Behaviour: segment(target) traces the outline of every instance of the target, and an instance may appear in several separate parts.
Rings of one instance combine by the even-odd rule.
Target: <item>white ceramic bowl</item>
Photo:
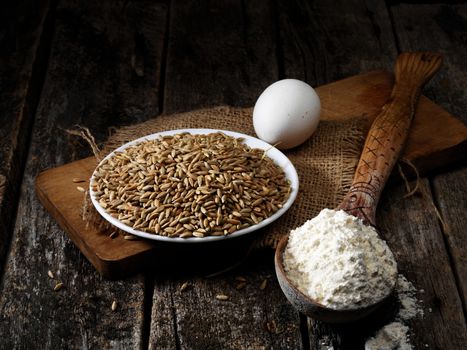
[[[107,159],[113,156],[116,152],[120,152],[133,145],[144,141],[158,138],[159,136],[172,135],[187,132],[193,134],[207,134],[221,132],[227,135],[237,138],[243,138],[245,144],[252,148],[257,148],[265,150],[267,155],[279,166],[282,168],[287,178],[290,182],[291,192],[288,199],[279,210],[269,217],[259,223],[224,236],[209,236],[201,238],[193,237],[188,238],[168,237],[144,232],[134,229],[108,214],[105,210],[98,202],[91,185],[89,189],[90,197],[93,204],[96,209],[102,217],[113,225],[124,231],[133,235],[152,240],[159,241],[182,243],[199,243],[216,241],[229,239],[241,236],[257,230],[271,223],[276,220],[286,212],[292,205],[297,195],[299,185],[298,176],[295,168],[288,158],[280,151],[276,148],[265,142],[254,137],[244,134],[225,130],[209,129],[177,129],[148,135],[125,144],[115,150],[104,158],[95,170]],[[93,184],[94,172],[91,178],[90,184]]]

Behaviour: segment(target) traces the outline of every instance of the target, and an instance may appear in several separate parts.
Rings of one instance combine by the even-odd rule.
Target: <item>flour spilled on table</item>
[[[386,325],[376,332],[375,336],[368,339],[365,344],[365,350],[412,350],[413,346],[410,342],[410,328],[404,323],[407,321],[416,317],[422,317],[424,313],[420,305],[420,301],[416,298],[417,291],[411,282],[406,279],[403,275],[399,274],[396,289],[398,299],[400,303],[400,308],[394,321]]]

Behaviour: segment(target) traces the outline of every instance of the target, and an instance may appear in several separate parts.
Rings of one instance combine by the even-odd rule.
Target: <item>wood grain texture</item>
[[[467,197],[466,193],[467,185],[467,167],[463,167],[445,174],[437,175],[432,181],[433,193],[439,208],[442,219],[441,227],[443,231],[453,263],[459,289],[464,308],[464,313],[467,312],[466,301],[467,303],[467,242],[465,238],[465,230],[467,226]]]
[[[64,140],[63,134],[58,131],[49,137],[50,126],[61,120],[47,108],[47,103],[41,102],[39,106],[39,116],[35,124],[30,154],[26,165],[27,169],[23,180],[18,213],[9,256],[6,262],[0,294],[0,334],[10,334],[1,340],[4,348],[36,348],[38,344],[48,349],[85,347],[90,348],[103,348],[117,346],[124,348],[132,348],[140,344],[143,319],[143,282],[141,278],[112,283],[102,279],[39,203],[33,189],[36,174],[44,167],[60,163],[65,148],[70,149],[70,145]],[[111,306],[113,300],[118,300],[120,305],[118,311],[112,313]],[[62,290],[55,292],[54,287],[59,281],[65,285]],[[49,269],[55,274],[56,280],[51,279],[46,275]],[[55,82],[51,79],[46,82],[46,89]],[[62,121],[63,125],[74,122],[71,118],[66,122]]]
[[[220,104],[251,105],[263,89],[277,79],[277,64],[274,39],[275,27],[271,1],[258,1],[252,2],[236,1],[201,3],[194,1],[172,1],[170,11],[171,17],[169,32],[164,112],[171,112]],[[243,265],[239,273],[248,272],[249,283],[245,290],[237,291],[230,274],[209,279],[170,273],[170,280],[155,279],[149,344],[150,348],[209,349],[287,348],[301,348],[298,313],[288,304],[277,286],[273,283],[273,267],[271,256],[264,265],[260,260]],[[265,277],[272,283],[265,290],[259,290],[259,286]],[[178,292],[182,282],[187,282],[192,286],[183,293]],[[229,295],[230,299],[226,301],[217,300],[215,296],[220,293]],[[284,332],[277,335],[272,334],[274,324]],[[196,268],[197,260],[184,262]],[[217,259],[211,263],[216,267]],[[270,330],[264,325],[270,323]]]
[[[391,7],[395,27],[400,47],[405,50],[421,47],[425,49],[435,49],[444,55],[443,69],[439,72],[439,76],[434,79],[427,92],[430,97],[449,111],[454,112],[460,121],[467,124],[467,94],[463,83],[467,77],[465,58],[467,54],[467,49],[465,45],[465,37],[467,33],[467,7],[463,4],[434,4],[429,6],[422,4],[398,4]],[[467,262],[465,258],[465,227],[467,222],[466,186],[467,168],[463,167],[453,172],[438,175],[431,180],[434,191],[434,202],[438,205],[446,225],[441,225],[455,270],[460,294],[463,300],[464,313],[466,309],[467,277]],[[463,159],[467,159],[467,152],[463,151]]]
[[[272,257],[269,251],[247,260],[241,267],[231,272],[209,278],[186,275],[177,277],[171,276],[164,279],[156,279],[157,292],[154,296],[151,330],[159,330],[151,333],[150,349],[167,348],[195,349],[256,349],[267,348],[284,349],[288,348],[301,349],[298,313],[290,305],[280,291],[270,264]],[[244,277],[247,283],[239,291],[237,277]],[[178,336],[177,342],[167,336],[175,331]],[[226,295],[229,300],[217,300],[217,295]],[[188,287],[183,291],[180,286],[188,282]]]
[[[443,55],[443,68],[434,79],[426,91],[427,96],[455,115],[466,124],[467,122],[467,93],[464,82],[467,78],[467,72],[465,68],[465,58],[467,54],[467,47],[464,42],[467,29],[467,7],[463,4],[407,4],[401,3],[390,7],[398,43],[401,50],[435,50]]]
[[[85,194],[77,190],[77,185],[86,189],[90,186],[88,181],[97,164],[95,157],[90,157],[55,168],[40,173],[36,179],[35,187],[38,198],[44,206],[85,256],[104,277],[110,279],[121,279],[129,275],[141,272],[153,256],[149,253],[154,247],[149,241],[127,241],[121,234],[113,239],[109,237],[112,231],[100,230],[81,218]],[[82,179],[84,182],[76,183],[72,182],[73,178]]]
[[[164,98],[164,112],[168,113],[224,104],[235,106],[248,106],[253,104],[264,88],[277,80],[277,70],[276,45],[274,39],[275,32],[272,1],[264,0],[254,2],[237,0],[205,2],[173,0],[171,4],[171,17],[167,57],[166,82]]]
[[[382,237],[386,239],[398,263],[399,272],[405,275],[415,286],[420,291],[417,296],[422,301],[425,314],[424,318],[416,318],[409,322],[413,332],[411,338],[414,345],[431,349],[463,349],[467,341],[467,330],[461,302],[456,286],[443,237],[432,201],[428,179],[420,180],[420,192],[416,195],[404,199],[404,191],[402,186],[388,190],[382,201],[377,219]]]
[[[33,190],[35,177],[43,169],[56,166],[90,153],[88,148],[66,135],[64,130],[78,123],[88,125],[100,140],[106,135],[108,126],[143,120],[158,112],[158,83],[160,57],[165,26],[166,6],[155,3],[132,3],[109,1],[97,2],[61,1],[56,11],[55,34],[44,87],[36,116],[25,174],[22,186],[17,218],[9,255],[6,264],[0,292],[0,331],[3,348],[46,348],[50,349],[69,348],[138,348],[144,345],[143,337],[145,312],[144,279],[140,276],[125,281],[111,282],[102,279],[53,220],[42,208]],[[137,72],[132,66],[132,54],[138,62],[138,45],[143,45],[141,60],[148,63]],[[65,287],[54,292],[54,285],[60,281]],[[49,269],[55,274],[55,281],[46,276]],[[141,35],[146,38],[138,44],[134,41]],[[113,312],[110,305],[117,300],[117,308]],[[142,71],[148,79],[141,78]]]
[[[49,30],[44,30],[45,24],[50,24],[50,20],[46,21],[51,6],[49,0],[37,1],[22,0],[24,1],[6,1],[2,6],[0,17],[0,85],[2,92],[0,96],[0,238],[0,271],[2,270],[14,219],[24,164],[27,153],[27,145],[42,84],[50,38]]]
[[[283,71],[284,77],[304,80],[313,86],[323,85],[350,76],[377,69],[392,71],[394,61],[397,56],[397,52],[392,34],[391,26],[384,1],[363,1],[359,0],[345,1],[318,1],[310,2],[298,0],[291,1],[279,0],[277,5],[281,48],[280,51],[283,58]]]
[[[60,3],[56,15],[56,43],[51,54],[56,58],[49,63],[50,72],[60,83],[53,86],[57,97],[53,102],[58,114],[73,117],[75,123],[89,128],[99,144],[107,138],[110,128],[143,121],[159,114],[160,74],[164,38],[166,27],[167,6],[162,3],[147,1],[114,1],[84,2],[76,0],[69,0]],[[57,127],[65,129],[60,123]]]

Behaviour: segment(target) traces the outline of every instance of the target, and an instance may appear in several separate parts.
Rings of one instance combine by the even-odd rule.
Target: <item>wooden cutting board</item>
[[[104,277],[112,279],[121,278],[165,261],[171,264],[173,254],[194,256],[193,261],[197,261],[198,257],[207,256],[213,261],[217,261],[216,256],[222,256],[225,266],[239,259],[249,245],[243,239],[233,239],[192,249],[189,245],[177,246],[175,251],[172,243],[157,243],[146,241],[128,241],[119,236],[113,239],[109,239],[109,232],[101,232],[82,220],[80,212],[83,202],[83,194],[76,189],[77,184],[72,182],[73,178],[89,179],[96,165],[95,159],[90,157],[39,173],[36,181],[36,189],[39,199],[86,257]],[[422,174],[439,168],[466,160],[467,142],[467,126],[422,95],[415,117],[403,157],[411,161]],[[393,74],[381,71],[376,71],[346,79],[317,88],[322,104],[322,120],[344,120],[349,118],[366,116],[370,121],[376,116],[390,94],[393,83]],[[88,183],[80,184],[86,188]]]

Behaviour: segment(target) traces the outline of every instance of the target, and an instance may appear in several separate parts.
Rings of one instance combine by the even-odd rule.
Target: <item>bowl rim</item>
[[[123,231],[133,235],[155,241],[159,241],[177,243],[205,243],[225,240],[240,237],[258,230],[268,225],[283,215],[292,205],[298,195],[299,181],[297,171],[292,163],[285,154],[273,146],[255,137],[238,132],[220,129],[200,128],[184,128],[164,131],[151,134],[144,136],[126,143],[111,152],[99,162],[92,174],[89,183],[89,196],[94,207],[103,218],[110,223]],[[191,134],[201,134],[222,133],[237,138],[242,138],[244,143],[252,148],[258,148],[264,150],[269,157],[283,170],[287,178],[290,182],[291,190],[289,197],[282,207],[272,215],[259,223],[223,236],[189,237],[186,238],[162,236],[137,230],[123,223],[106,212],[104,208],[99,204],[92,188],[94,180],[94,175],[104,161],[112,157],[115,153],[120,152],[129,147],[142,142],[155,139],[161,136],[173,135],[187,132]]]

